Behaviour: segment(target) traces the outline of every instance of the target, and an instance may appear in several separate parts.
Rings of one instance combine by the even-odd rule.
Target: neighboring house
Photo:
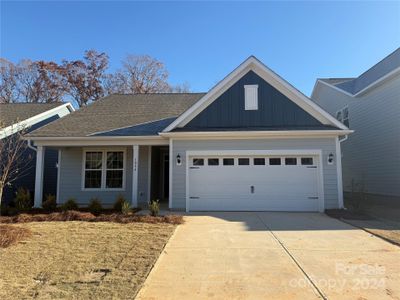
[[[365,203],[376,204],[394,204],[400,208],[400,48],[356,78],[340,78],[318,79],[316,83],[311,98],[319,105],[355,132],[347,140],[342,143],[343,178],[345,194],[350,198],[352,191],[363,191],[366,196]]]
[[[321,211],[325,209],[342,207],[341,163],[339,137],[351,133],[347,128],[255,58],[251,56],[207,93],[111,95],[31,133],[27,137],[37,145],[39,155],[43,157],[44,149],[51,147],[59,149],[58,203],[63,203],[69,198],[75,198],[81,206],[87,204],[92,197],[97,197],[106,205],[111,205],[120,193],[136,207],[146,207],[149,199],[159,199],[173,209],[191,211],[207,210],[242,211],[270,210],[274,211]],[[43,180],[38,176],[35,200],[35,206],[41,206]],[[43,167],[38,159],[37,167],[40,171]]]
[[[20,131],[29,132],[39,128],[68,114],[75,109],[68,103],[52,103],[48,104],[36,103],[12,103],[10,104],[0,104],[0,120],[2,127],[0,130],[0,139],[6,139],[10,136]],[[24,170],[20,171],[22,175],[12,182],[12,185],[6,187],[3,195],[2,203],[8,203],[15,198],[15,192],[20,187],[28,189],[31,193],[33,198],[35,186],[35,178],[36,152],[34,147],[29,146],[24,150],[23,159],[28,162],[23,164]],[[55,194],[57,183],[57,170],[56,166],[58,159],[58,154],[57,150],[53,150],[49,147],[46,151],[46,159],[44,162],[44,179],[46,184],[43,188],[43,194]]]

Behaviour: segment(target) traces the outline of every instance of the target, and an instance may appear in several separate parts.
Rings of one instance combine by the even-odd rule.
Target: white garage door
[[[206,211],[210,210],[223,211],[319,211],[319,174],[318,157],[305,155],[279,156],[209,156],[189,156],[189,165],[188,210],[193,211]]]

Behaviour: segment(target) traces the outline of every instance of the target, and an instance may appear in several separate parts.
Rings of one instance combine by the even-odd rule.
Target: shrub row
[[[183,224],[183,217],[179,215],[156,216],[142,215],[111,214],[101,214],[97,216],[89,212],[84,212],[69,210],[70,211],[57,212],[46,214],[22,214],[14,216],[0,216],[0,223],[17,223],[40,222],[63,221],[75,221],[98,222],[132,223],[136,222],[149,223],[158,223],[179,224]]]
[[[1,215],[15,215],[19,212],[24,212],[29,211],[32,207],[32,203],[29,191],[23,188],[19,188],[16,194],[15,203],[15,207],[2,207],[1,211]],[[124,215],[128,215],[132,211],[130,203],[121,195],[118,195],[115,202],[113,206],[114,211],[120,212]],[[94,215],[97,216],[103,211],[103,208],[100,199],[96,197],[90,200],[87,210]],[[43,209],[48,212],[55,211],[57,208],[56,196],[52,195],[46,195],[45,200],[42,205]],[[59,208],[63,211],[79,210],[79,208],[75,199],[74,198],[70,198],[63,204]],[[148,203],[149,212],[151,216],[155,217],[159,215],[159,200],[153,200]]]

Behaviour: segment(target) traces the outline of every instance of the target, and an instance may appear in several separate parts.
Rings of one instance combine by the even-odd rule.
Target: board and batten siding
[[[322,125],[321,123],[276,89],[259,76],[254,71],[250,71],[240,79],[186,125],[183,127],[187,129],[224,128],[231,128],[274,127],[285,128],[302,126],[309,127],[317,127]],[[245,85],[257,85],[258,105],[258,109],[254,110],[245,110]]]
[[[172,195],[171,208],[181,210],[186,208],[186,151],[217,150],[322,150],[323,174],[323,182],[325,197],[325,209],[338,208],[338,194],[336,158],[333,165],[327,165],[327,156],[332,152],[336,157],[335,138],[314,138],[312,139],[268,139],[224,140],[173,140],[172,147],[173,145],[172,156],[173,158],[180,154],[182,161],[181,165],[172,164]]]
[[[60,172],[59,185],[59,199],[56,200],[60,205],[70,198],[76,199],[77,203],[83,206],[88,204],[91,198],[97,197],[105,207],[112,206],[119,194],[123,195],[127,201],[131,202],[132,196],[132,147],[93,147],[94,150],[99,149],[111,150],[116,149],[126,149],[125,190],[121,191],[104,190],[94,191],[88,191],[82,190],[82,177],[83,155],[83,151],[87,149],[91,149],[91,147],[71,147],[61,148]],[[138,207],[145,207],[148,200],[148,146],[139,146],[138,187]]]
[[[344,191],[351,192],[352,188],[352,182],[364,187],[364,192],[371,194],[400,198],[400,76],[397,76],[363,95],[355,98],[350,97],[322,83],[314,95],[313,100],[335,117],[336,112],[347,104],[349,108],[349,117],[350,129],[355,130],[342,145],[343,185]]]

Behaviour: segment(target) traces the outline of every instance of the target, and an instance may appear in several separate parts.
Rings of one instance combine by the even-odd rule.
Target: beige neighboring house
[[[380,205],[385,208],[392,207],[400,207],[400,48],[399,48],[356,78],[329,78],[317,80],[311,97],[313,101],[355,132],[341,143],[342,147],[343,181],[345,195],[350,198],[352,190],[364,190],[365,195],[364,204],[367,204],[366,208],[375,208]]]

